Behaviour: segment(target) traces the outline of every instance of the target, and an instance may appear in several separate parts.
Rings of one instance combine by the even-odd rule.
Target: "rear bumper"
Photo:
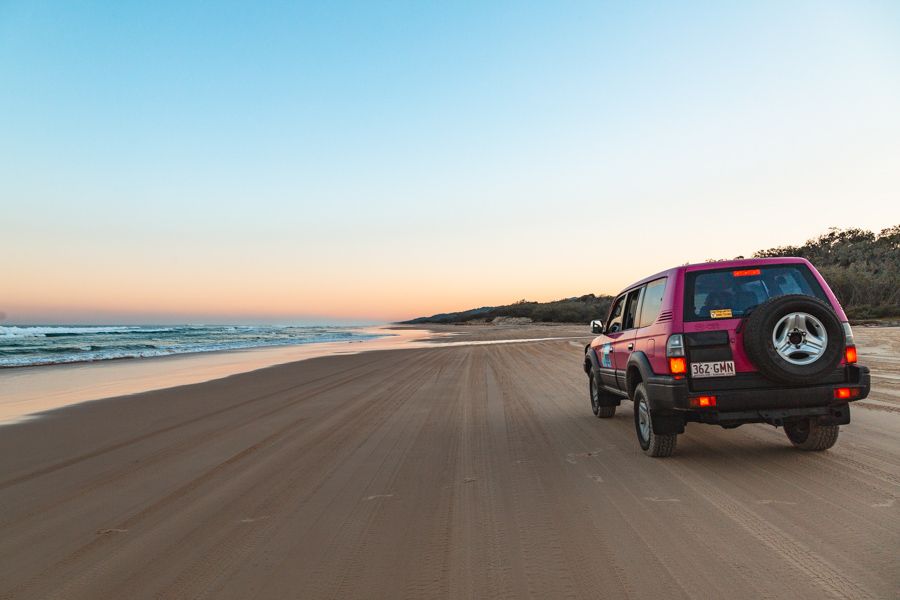
[[[671,376],[653,376],[644,381],[651,409],[659,413],[682,417],[685,422],[700,422],[733,425],[754,422],[772,422],[779,425],[785,420],[815,416],[825,420],[836,420],[849,423],[849,412],[846,408],[848,402],[862,399],[868,396],[870,389],[870,376],[868,367],[855,365],[842,367],[840,377],[830,377],[827,384],[808,386],[760,387],[753,389],[727,389],[727,379],[716,380],[722,384],[716,391],[692,391],[687,379],[676,379]],[[708,408],[696,408],[691,406],[691,399],[701,395],[715,395],[717,406]],[[850,399],[836,399],[834,390],[838,387],[848,387],[859,393]]]

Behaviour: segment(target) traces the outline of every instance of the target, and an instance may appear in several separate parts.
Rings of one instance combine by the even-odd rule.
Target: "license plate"
[[[717,361],[713,362],[695,362],[691,363],[691,376],[694,378],[732,376],[736,375],[734,361]]]

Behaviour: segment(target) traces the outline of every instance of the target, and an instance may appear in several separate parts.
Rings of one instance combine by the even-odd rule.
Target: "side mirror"
[[[603,324],[602,320],[592,320],[590,324],[591,328],[591,332],[594,334],[601,334],[603,331]]]

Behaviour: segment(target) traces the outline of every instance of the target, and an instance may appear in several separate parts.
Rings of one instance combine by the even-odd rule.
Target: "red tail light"
[[[674,374],[686,374],[686,357],[669,357],[669,364],[670,372]]]
[[[855,346],[847,346],[845,349],[845,360],[847,364],[852,364],[857,362],[857,351]]]
[[[858,397],[860,394],[859,388],[834,388],[834,397],[837,399],[849,399]]]
[[[690,402],[692,407],[701,408],[716,407],[716,396],[700,396],[698,397],[691,398]]]

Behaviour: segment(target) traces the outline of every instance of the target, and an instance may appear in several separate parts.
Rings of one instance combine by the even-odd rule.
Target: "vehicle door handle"
[[[627,346],[627,348],[629,351],[633,350],[635,344],[631,343]]]

